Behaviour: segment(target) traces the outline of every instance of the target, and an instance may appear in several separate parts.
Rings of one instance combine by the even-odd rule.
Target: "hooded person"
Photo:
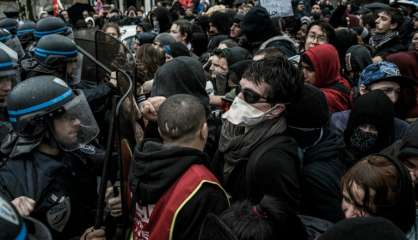
[[[347,80],[340,75],[340,68],[341,68],[337,50],[330,44],[322,44],[305,51],[301,60],[305,81],[321,89],[321,90],[325,95],[328,103],[329,109],[331,113],[347,110],[351,107],[351,88]]]
[[[130,184],[132,191],[135,208],[133,223],[133,240],[146,238],[152,240],[185,239],[197,239],[201,225],[206,215],[210,213],[218,214],[228,208],[229,204],[227,195],[216,178],[210,171],[210,158],[203,152],[208,132],[205,107],[198,98],[185,94],[178,94],[167,98],[159,108],[157,117],[158,127],[163,142],[147,141],[137,147],[135,151],[133,166],[131,171]]]
[[[221,109],[225,112],[227,111],[234,100],[234,99],[239,93],[239,81],[241,80],[242,76],[247,69],[251,65],[253,61],[251,60],[242,60],[231,65],[229,68],[227,79],[228,79],[228,86],[232,89],[222,97],[222,104]]]
[[[301,214],[315,217],[333,222],[341,220],[344,216],[341,208],[340,179],[351,165],[351,159],[346,149],[343,137],[334,133],[328,126],[329,120],[329,112],[327,102],[324,94],[317,88],[309,84],[305,84],[302,97],[300,100],[290,105],[286,115],[289,133],[297,142],[303,153],[302,187]]]
[[[232,20],[230,16],[226,13],[221,11],[217,11],[211,14],[209,18],[209,29],[208,34],[209,36],[224,35],[229,35],[230,28],[232,24]]]
[[[395,135],[394,120],[395,116],[394,105],[386,95],[382,91],[376,90],[359,97],[354,104],[348,120],[347,127],[344,133],[344,138],[347,148],[353,156],[354,161],[357,161],[366,156],[373,153],[377,153],[389,146],[395,141]]]
[[[345,69],[346,75],[350,81],[351,85],[353,86],[357,86],[358,82],[359,76],[363,69],[367,67],[368,65],[372,64],[372,60],[370,51],[365,47],[362,45],[355,45],[350,47],[347,51],[345,55]]]
[[[160,97],[166,98],[176,94],[189,94],[197,97],[207,110],[209,134],[207,140],[205,152],[212,156],[217,149],[218,139],[219,123],[210,111],[209,101],[209,97],[205,89],[206,83],[206,77],[203,68],[199,61],[192,57],[180,56],[165,64],[159,68],[155,75],[151,91],[151,98],[144,102],[143,106],[149,103],[152,103],[153,99],[162,98]],[[160,138],[155,121],[150,121],[145,131],[145,138]],[[151,120],[156,117],[149,117]]]
[[[246,47],[249,51],[253,52],[257,51],[264,42],[277,35],[280,35],[280,32],[276,29],[272,20],[269,14],[265,8],[260,6],[256,6],[251,9],[244,17],[240,25],[241,27],[241,33],[245,36],[248,43]]]
[[[215,87],[215,95],[223,95],[230,90],[230,86],[229,86],[227,81],[227,77],[229,70],[229,66],[231,66],[237,62],[251,58],[250,57],[250,53],[245,49],[241,47],[231,47],[233,48],[217,49],[213,52],[213,54],[210,69],[213,84]]]
[[[168,9],[164,7],[157,7],[150,13],[149,17],[149,21],[153,27],[153,31],[158,34],[171,31],[170,30],[171,24],[170,14]]]
[[[211,52],[217,48],[221,42],[227,39],[228,39],[229,33],[232,23],[232,19],[227,13],[219,11],[216,11],[209,16],[208,23],[209,25],[207,33],[209,37],[208,47],[208,51]]]
[[[340,222],[331,228],[320,237],[319,236],[318,240],[379,240],[383,239],[388,240],[405,240],[407,239],[404,233],[395,225],[390,221],[384,218],[380,217],[373,217],[363,217],[347,219]]]
[[[400,52],[388,55],[385,60],[396,64],[398,67],[402,76],[404,76],[418,83],[418,51],[409,51],[407,52]],[[403,99],[400,101],[406,101],[411,104],[399,104],[399,107],[402,107],[402,113],[400,115],[406,118],[414,118],[418,117],[418,105],[416,100],[417,96],[418,87],[413,88],[401,89],[401,93],[400,96],[408,99]]]
[[[337,49],[339,56],[340,62],[343,67],[346,65],[345,60],[345,56],[348,49],[353,46],[359,44],[357,33],[353,30],[349,28],[339,28],[335,30],[336,36],[336,43],[335,48]]]

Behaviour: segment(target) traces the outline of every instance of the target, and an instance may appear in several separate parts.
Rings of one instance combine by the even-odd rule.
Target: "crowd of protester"
[[[0,239],[78,239],[82,240],[125,239],[144,240],[187,239],[269,240],[282,239],[303,240],[418,239],[418,140],[418,3],[414,1],[292,1],[293,16],[273,17],[258,1],[244,0],[216,2],[193,0],[158,1],[149,13],[142,7],[129,6],[123,13],[113,6],[98,0],[94,6],[79,3],[58,13],[40,12],[34,22],[14,16],[0,17]],[[124,46],[135,64],[123,66],[136,85],[127,111],[133,118],[128,129],[132,129],[132,158],[125,175],[108,182],[104,199],[104,215],[101,220],[97,213],[103,210],[98,202],[106,158],[118,162],[120,152],[107,150],[112,114],[112,101],[121,89],[117,74],[103,75],[101,80],[86,79],[86,57],[77,44],[77,31],[101,31],[111,40]],[[96,50],[107,53],[116,67],[121,48]],[[123,197],[119,185],[127,178],[128,198]],[[127,26],[135,28],[132,43],[126,41]]]

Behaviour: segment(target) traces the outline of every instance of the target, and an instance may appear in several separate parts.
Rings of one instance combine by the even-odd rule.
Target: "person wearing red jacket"
[[[350,95],[351,89],[349,82],[340,75],[340,71],[341,67],[337,50],[330,44],[322,44],[306,50],[301,59],[305,82],[309,83],[321,89],[321,91],[325,94],[329,108],[331,113],[350,109],[351,103],[351,99]]]

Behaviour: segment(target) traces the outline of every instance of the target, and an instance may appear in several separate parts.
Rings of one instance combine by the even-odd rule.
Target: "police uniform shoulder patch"
[[[61,196],[59,199],[55,194],[51,194],[51,199],[57,203],[49,209],[46,214],[47,221],[50,227],[56,231],[58,232],[62,232],[67,224],[71,214],[71,205],[70,198],[65,196]]]
[[[81,145],[79,149],[79,151],[85,154],[92,155],[96,154],[96,149],[93,145],[87,144],[83,145]]]

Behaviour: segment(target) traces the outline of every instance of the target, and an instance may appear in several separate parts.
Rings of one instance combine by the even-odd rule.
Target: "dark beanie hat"
[[[164,45],[164,49],[165,53],[173,57],[174,58],[182,56],[191,56],[190,52],[188,49],[183,43],[179,42],[175,42],[165,46]]]
[[[237,62],[251,58],[250,57],[250,53],[245,49],[241,47],[234,47],[230,48],[227,48],[220,50],[219,51],[223,52],[227,60],[228,65],[230,66]],[[215,50],[215,55],[216,53],[216,52],[219,50]]]
[[[329,119],[329,110],[325,95],[323,93],[321,90],[309,84],[305,84],[303,91],[302,96],[298,101],[293,103],[288,106],[286,118],[289,126],[300,128],[322,128],[328,123]]]
[[[354,218],[346,219],[338,223],[331,228],[321,236],[320,236],[318,240],[383,240],[406,240],[405,234],[397,227],[392,223],[384,218],[376,217],[360,217]]]
[[[255,42],[264,41],[273,36],[275,32],[273,22],[269,15],[269,14],[265,8],[260,6],[256,6],[251,9],[244,17],[241,23],[241,31],[247,38],[251,42]]]

